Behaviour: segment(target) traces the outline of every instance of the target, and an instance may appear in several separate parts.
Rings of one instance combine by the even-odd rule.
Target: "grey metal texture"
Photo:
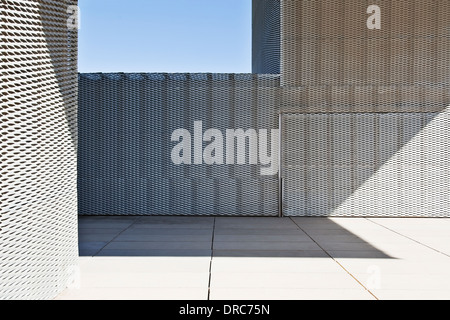
[[[282,109],[286,112],[390,112],[439,112],[445,109],[450,103],[450,0],[282,0],[281,19],[282,23],[281,52],[281,83],[283,88]],[[372,15],[367,13],[370,5],[377,5],[380,9],[380,29],[368,29],[367,22]]]
[[[282,210],[285,215],[324,216],[393,216],[448,217],[450,211],[449,166],[450,44],[450,0],[281,0],[281,152]],[[379,26],[373,26],[374,5],[377,6]]]
[[[1,166],[0,262],[0,300],[11,299],[52,299],[75,280],[78,253],[77,230],[76,151],[77,145],[76,117],[77,113],[77,29],[68,29],[67,23],[69,16],[67,12],[69,5],[76,5],[78,1],[26,0],[1,0],[2,65]]]
[[[440,113],[377,113],[281,114],[282,158],[280,170],[283,181],[283,214],[287,216],[366,216],[389,217],[450,217],[450,108]]]
[[[80,74],[80,132],[79,175],[80,215],[276,215],[280,210],[286,215],[347,216],[448,216],[448,185],[450,78],[450,1],[438,0],[413,1],[399,0],[300,0],[253,1],[253,72],[277,72],[281,67],[281,75],[229,74]],[[278,129],[277,112],[281,112],[280,162],[283,168],[280,177],[259,175],[261,164],[222,164],[206,165],[200,155],[200,163],[176,165],[170,161],[175,143],[170,138],[176,128],[195,133],[194,121],[202,121],[202,131],[213,128],[223,133],[228,129]],[[368,6],[375,4],[381,8],[382,26],[380,30],[369,30],[366,24]],[[198,161],[193,143],[189,160]],[[281,58],[276,52],[281,41]],[[281,21],[277,40],[277,21]],[[206,148],[204,140],[199,149]],[[251,154],[247,148],[245,159]]]
[[[245,74],[79,74],[79,136],[80,140],[78,173],[79,191],[79,214],[84,215],[249,215],[276,216],[278,212],[277,194],[278,190],[277,175],[264,176],[260,175],[261,164],[252,164],[247,160],[250,152],[248,144],[245,153],[246,164],[207,164],[200,159],[201,164],[195,164],[195,151],[191,155],[192,164],[173,164],[170,154],[177,143],[170,140],[174,130],[181,129],[189,130],[194,141],[194,121],[202,121],[202,131],[212,128],[220,131],[225,136],[226,129],[273,129],[278,128],[279,76]],[[205,148],[208,143],[203,141],[200,148]]]
[[[252,0],[252,73],[259,74],[279,74],[280,70],[281,22],[281,16],[280,14],[281,4],[280,0]]]

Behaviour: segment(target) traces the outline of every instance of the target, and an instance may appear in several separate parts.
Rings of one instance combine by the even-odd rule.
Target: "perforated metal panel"
[[[255,130],[260,144],[266,136],[269,156],[271,150],[269,133],[278,127],[277,109],[279,93],[279,76],[244,74],[81,74],[79,80],[80,97],[79,118],[80,139],[79,160],[79,177],[80,215],[250,215],[273,216],[278,214],[278,182],[276,172],[271,175],[261,175],[261,169],[268,166],[259,161],[253,165],[249,158],[252,153],[248,140],[244,153],[239,153],[235,148],[234,165],[226,161],[230,153],[226,147],[227,129]],[[207,164],[202,155],[210,142],[201,137],[208,129],[214,129],[221,133],[223,139],[221,163]],[[188,157],[190,163],[175,164],[172,160],[173,149],[180,143],[172,140],[173,131],[182,129],[191,133],[190,146],[183,151],[191,153]],[[272,151],[277,160],[278,139],[275,139]],[[238,156],[243,156],[244,164],[238,164]],[[195,123],[201,121],[201,127],[196,129]],[[259,129],[268,129],[266,134]]]
[[[1,65],[2,69],[1,171],[0,260],[0,299],[52,299],[70,283],[76,271],[77,243],[76,144],[77,77],[76,70],[77,30],[67,28],[68,5],[75,5],[77,1],[25,0],[2,0],[1,7],[2,51]]]
[[[440,113],[382,113],[286,114],[282,115],[282,140],[283,214],[287,216],[362,216],[409,217],[450,217],[450,108]]]

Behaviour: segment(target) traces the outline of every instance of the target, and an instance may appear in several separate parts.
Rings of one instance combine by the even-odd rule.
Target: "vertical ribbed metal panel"
[[[68,286],[76,271],[78,253],[77,241],[76,149],[77,145],[76,117],[77,113],[77,29],[68,29],[68,5],[76,5],[77,1],[27,0],[1,0],[2,48],[2,65],[1,180],[0,253],[0,299],[52,299]]]
[[[280,11],[281,5],[280,0],[252,0],[252,72],[258,74],[280,74],[280,45],[281,47],[280,36],[281,18]]]
[[[192,135],[192,161],[194,161],[194,122],[202,121],[202,134],[209,129],[217,129],[222,133],[224,141],[223,151],[225,160],[226,129],[260,130],[265,129],[269,130],[278,128],[277,109],[279,102],[279,76],[246,74],[79,74],[80,103],[79,108],[80,147],[79,152],[79,199],[80,215],[259,215],[276,216],[278,212],[277,191],[277,175],[264,176],[259,173],[262,165],[249,163],[237,165],[229,164],[174,164],[171,160],[171,152],[177,143],[171,141],[171,135],[177,129],[187,129]],[[203,141],[200,146],[202,150],[210,143]],[[245,159],[249,157],[249,149],[247,145]]]

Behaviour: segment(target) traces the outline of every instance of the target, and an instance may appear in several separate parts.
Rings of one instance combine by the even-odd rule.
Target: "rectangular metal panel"
[[[283,88],[282,111],[290,112],[440,112],[450,104],[450,18],[449,0],[376,0],[372,1],[350,0],[281,0],[281,84]],[[375,13],[373,5],[380,11],[376,19],[380,21],[380,28],[371,29],[370,24]]]
[[[448,107],[443,113],[380,113],[282,114],[281,119],[281,128],[283,139],[281,148],[282,156],[281,173],[283,178],[282,203],[284,216],[361,216],[394,217],[450,217],[450,111]]]
[[[80,123],[79,182],[81,215],[243,215],[277,216],[277,171],[270,175],[262,175],[261,170],[268,166],[260,161],[260,150],[264,135],[267,141],[267,157],[272,153],[276,159],[278,148],[278,141],[273,142],[270,135],[272,130],[278,127],[277,107],[279,103],[279,76],[273,75],[238,74],[81,74],[79,88],[80,92],[79,113]],[[190,135],[189,144],[182,152],[190,152],[189,163],[178,164],[173,162],[172,153],[179,141],[172,141],[172,135],[178,128]],[[240,138],[234,138],[234,163],[228,163],[227,130],[240,130],[244,133],[254,133],[256,149],[250,149],[250,140],[246,137],[243,154],[239,148]],[[208,141],[203,135],[210,129],[221,135],[222,145],[212,152],[220,163],[208,164],[205,159],[206,148],[219,137],[215,136]],[[243,156],[244,163],[238,163],[238,156]],[[255,164],[249,159],[256,159]],[[219,156],[219,148],[223,154]]]
[[[281,18],[280,14],[281,0],[252,0],[252,73],[263,74],[280,74],[280,38]]]

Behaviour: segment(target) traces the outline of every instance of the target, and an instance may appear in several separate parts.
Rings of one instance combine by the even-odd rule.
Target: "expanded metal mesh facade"
[[[73,281],[77,270],[77,109],[78,79],[80,83],[79,213],[89,215],[244,215],[277,216],[280,208],[285,216],[390,216],[450,217],[450,0],[262,0],[253,2],[253,72],[282,75],[230,74],[92,74],[76,75],[77,30],[69,25],[75,0],[2,0],[2,73],[1,174],[2,194],[0,224],[1,262],[0,299],[51,299]]]
[[[450,1],[445,0],[282,0],[282,14],[281,66],[283,93],[283,109],[299,112],[436,112],[441,111],[450,104]]]
[[[283,184],[283,214],[293,216],[381,216],[398,217],[402,216],[439,217],[450,215],[449,162],[450,48],[450,0],[282,0],[281,5],[281,101],[280,110],[282,114],[281,151],[281,172]]]
[[[278,76],[260,75],[192,74],[80,74],[81,147],[80,152],[80,214],[270,215],[345,216],[449,216],[449,167],[450,43],[450,0],[409,1],[403,0],[261,0],[253,2],[253,73],[282,73]],[[280,148],[281,171],[278,182],[276,174],[261,176],[262,163],[250,164],[253,152],[249,140],[243,156],[247,164],[226,163],[224,154],[222,163],[207,164],[202,153],[213,139],[202,140],[202,133],[211,128],[221,133],[224,140],[228,129],[277,129],[281,123]],[[176,165],[172,158],[174,150],[181,140],[172,140],[172,132],[179,129],[187,131],[189,143],[178,149],[184,162]],[[229,151],[222,143],[220,153]]]
[[[281,0],[252,0],[252,72],[256,74],[280,74],[281,55],[280,48],[281,35],[280,31],[281,25],[281,17],[280,13],[281,5]]]
[[[73,280],[78,256],[77,241],[76,147],[77,141],[76,125],[77,105],[77,29],[68,29],[67,23],[69,16],[67,12],[69,5],[76,5],[76,1],[53,1],[1,0],[2,57],[1,61],[2,71],[1,160],[1,183],[0,250],[1,254],[0,269],[0,299],[52,299]]]
[[[325,216],[448,217],[450,213],[450,107],[446,111],[439,113],[377,113],[283,114],[282,119],[282,143],[281,150],[282,158],[281,173],[283,177],[283,214],[287,216]]]
[[[246,141],[244,154],[239,152],[237,138],[233,148],[234,156],[228,148],[227,129],[254,130],[259,149],[266,147],[265,155],[273,155],[272,166],[277,166],[278,139],[271,139],[271,130],[278,127],[277,107],[279,103],[279,76],[246,74],[81,74],[79,78],[80,113],[79,118],[80,143],[79,154],[79,212],[83,215],[259,215],[274,216],[278,215],[278,183],[276,171],[269,175],[262,175],[261,170],[267,166],[263,160],[251,161],[256,152],[251,146],[250,137]],[[186,146],[180,154],[186,158],[184,163],[174,163],[174,148],[179,144],[178,135],[173,142],[174,131],[184,129]],[[212,154],[216,157],[216,162],[209,165],[205,155],[211,140],[220,143]],[[204,135],[210,129],[215,130],[215,138],[208,139]],[[239,156],[243,156],[242,164],[238,164]],[[230,155],[235,164],[230,164]]]

